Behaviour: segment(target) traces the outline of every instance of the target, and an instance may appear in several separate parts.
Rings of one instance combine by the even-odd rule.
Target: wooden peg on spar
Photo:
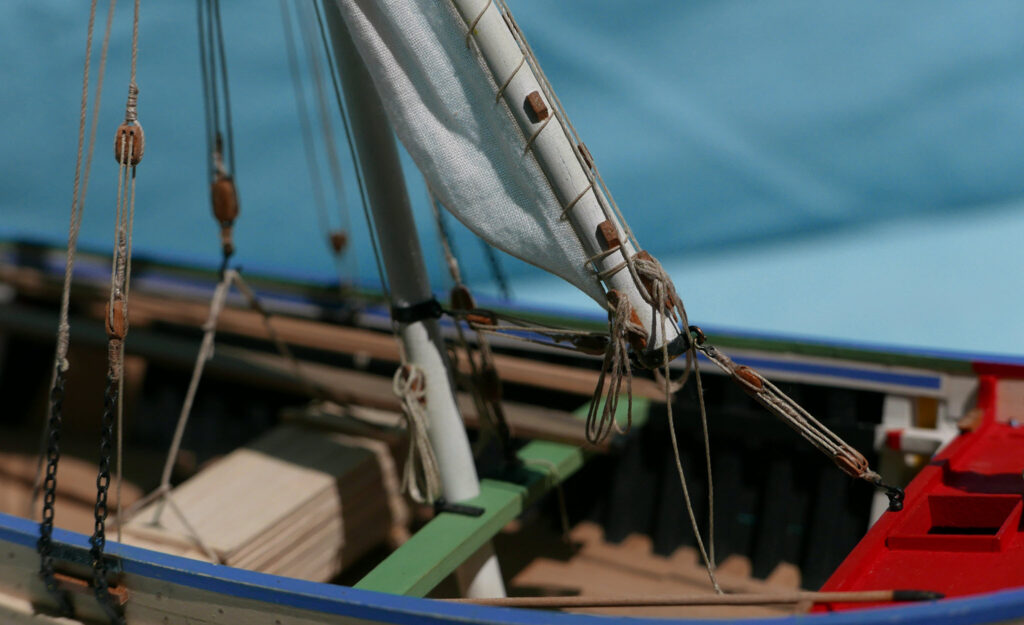
[[[550,112],[544,100],[538,91],[533,91],[526,96],[526,104],[536,121],[542,121],[548,118],[550,114]]]
[[[593,157],[590,152],[586,145],[581,141],[577,146],[587,168],[593,170],[594,168],[594,162]]]
[[[598,241],[601,245],[603,250],[607,251],[616,249],[622,246],[616,226],[610,220],[606,220],[598,224],[596,234]]]

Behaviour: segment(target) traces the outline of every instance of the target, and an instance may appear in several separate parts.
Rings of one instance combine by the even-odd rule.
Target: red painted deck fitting
[[[985,415],[978,430],[961,435],[927,465],[907,488],[904,511],[885,513],[823,586],[824,591],[887,589],[934,590],[950,597],[1024,586],[1024,528],[1021,520],[1024,497],[1024,426],[997,422],[996,413],[999,378],[984,374],[980,379],[978,405]],[[849,609],[865,605],[833,604],[819,609]]]

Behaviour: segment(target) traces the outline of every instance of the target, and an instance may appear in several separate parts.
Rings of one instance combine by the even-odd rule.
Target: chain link
[[[124,620],[115,607],[109,591],[107,578],[108,568],[104,555],[106,539],[105,534],[105,522],[108,514],[107,500],[111,477],[110,471],[116,409],[118,398],[118,377],[112,369],[107,375],[104,397],[104,407],[101,422],[101,433],[99,471],[96,482],[97,488],[97,496],[94,512],[94,532],[90,539],[93,574],[93,583],[96,599],[113,624],[122,625]],[[110,341],[109,346],[112,352],[116,349],[115,340]]]
[[[55,381],[50,398],[50,411],[47,427],[46,470],[43,486],[44,491],[42,515],[39,538],[37,542],[37,550],[40,556],[40,575],[47,589],[57,601],[61,615],[68,616],[73,614],[69,596],[59,588],[54,575],[54,563],[52,555],[52,534],[54,522],[57,481],[56,477],[60,456],[60,432],[62,424],[62,406],[65,394],[66,370],[58,363],[55,376]]]

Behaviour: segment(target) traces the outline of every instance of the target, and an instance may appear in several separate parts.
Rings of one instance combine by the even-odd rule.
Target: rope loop
[[[400,398],[409,439],[409,443],[405,465],[403,471],[402,488],[415,502],[433,504],[441,495],[441,476],[439,466],[428,436],[428,429],[426,409],[426,378],[422,368],[412,364],[403,364],[396,372],[393,378],[393,392]]]
[[[631,343],[635,349],[643,349],[648,336],[627,298],[612,289],[608,294],[610,307],[609,316],[609,338],[600,373],[586,418],[586,436],[589,443],[596,445],[604,441],[613,430],[621,434],[628,432],[632,424],[632,371],[629,356],[629,348]],[[627,423],[624,429],[619,426],[616,416],[623,379],[626,383]],[[607,391],[604,385],[608,379]]]

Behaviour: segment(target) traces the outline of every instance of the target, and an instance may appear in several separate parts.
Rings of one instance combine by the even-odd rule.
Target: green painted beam
[[[413,596],[424,596],[492,538],[506,525],[555,485],[565,480],[583,466],[587,453],[577,447],[545,441],[532,441],[517,453],[523,464],[515,476],[515,481],[482,480],[480,495],[462,503],[482,507],[485,513],[477,518],[443,512],[428,523],[355,585],[356,588]],[[646,415],[649,405],[648,400],[634,399],[634,421],[639,414]],[[625,401],[621,401],[617,409],[624,419]]]

